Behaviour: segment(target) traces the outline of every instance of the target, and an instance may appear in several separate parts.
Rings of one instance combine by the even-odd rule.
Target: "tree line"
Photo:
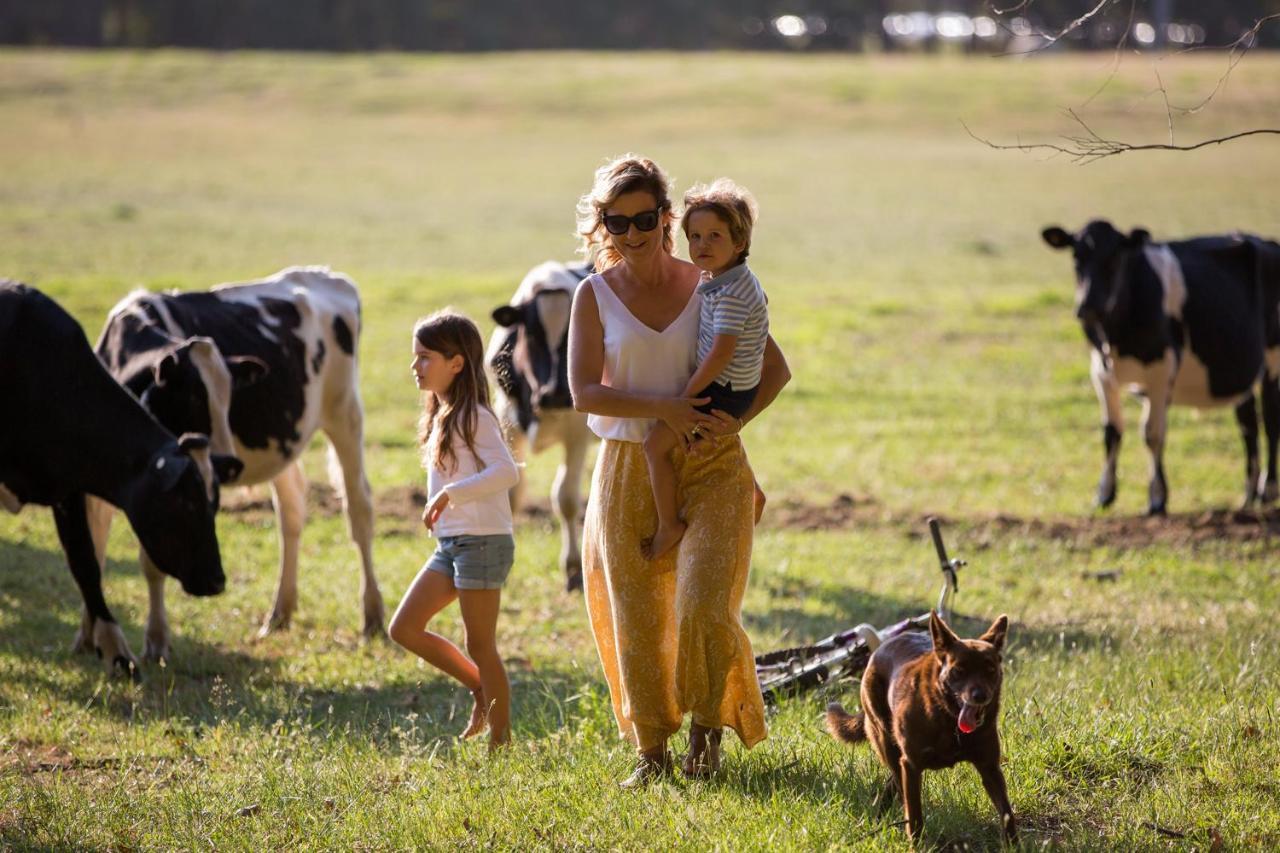
[[[788,49],[859,51],[944,48],[949,42],[964,50],[997,50],[1014,37],[1058,32],[1099,5],[1098,0],[707,0],[655,0],[627,5],[565,0],[129,0],[0,0],[0,43],[97,47],[183,47],[217,49],[472,51],[563,49],[777,50]],[[1280,0],[1109,0],[1099,12],[1057,45],[1065,49],[1112,49],[1139,22],[1155,22],[1153,47],[1166,43],[1167,24],[1196,25],[1198,37],[1207,45],[1229,45],[1267,15],[1280,14]],[[929,17],[950,12],[996,23],[996,32],[983,22],[977,30],[933,28]],[[1280,47],[1280,21],[1257,32],[1257,46]],[[900,28],[885,24],[894,15],[903,16]]]

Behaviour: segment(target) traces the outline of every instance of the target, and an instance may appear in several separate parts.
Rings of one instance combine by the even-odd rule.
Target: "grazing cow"
[[[512,441],[513,455],[522,462],[526,449],[536,454],[556,445],[564,446],[564,459],[558,469],[552,488],[551,505],[560,525],[562,540],[560,560],[568,591],[582,588],[581,563],[577,529],[581,500],[581,482],[586,451],[591,437],[585,415],[574,410],[569,390],[567,371],[568,323],[575,288],[592,270],[588,267],[546,262],[528,271],[509,304],[497,307],[491,315],[498,325],[490,341],[487,359],[498,389],[496,407]],[[512,489],[512,509],[518,508],[523,497],[524,478]]]
[[[1144,229],[1124,235],[1106,221],[1094,220],[1075,236],[1055,225],[1042,231],[1043,240],[1055,249],[1073,248],[1077,287],[1077,316],[1092,347],[1092,379],[1103,411],[1105,464],[1097,495],[1098,506],[1108,507],[1115,499],[1117,458],[1122,435],[1121,390],[1126,387],[1145,397],[1143,430],[1151,458],[1148,513],[1164,514],[1169,496],[1162,463],[1168,405],[1175,404],[1199,407],[1234,406],[1246,450],[1245,506],[1277,498],[1277,443],[1280,439],[1280,244],[1242,233],[1157,244]],[[1267,470],[1260,475],[1254,387],[1260,383],[1268,456]]]
[[[257,282],[220,285],[207,292],[167,293],[133,292],[112,309],[97,348],[100,360],[166,427],[203,427],[211,436],[214,449],[237,457],[236,484],[271,483],[279,528],[280,576],[274,606],[261,625],[260,636],[288,625],[296,607],[298,546],[306,511],[306,485],[299,458],[318,428],[329,438],[329,475],[342,495],[352,538],[359,549],[365,636],[383,633],[383,602],[372,568],[373,507],[363,461],[363,414],[359,392],[356,353],[361,308],[355,285],[346,277],[323,268],[294,267]],[[151,594],[145,656],[152,661],[169,656],[169,631],[165,615],[162,578],[150,569],[145,554],[142,560]],[[104,537],[109,518],[96,527]]]
[[[76,643],[96,650],[108,667],[136,674],[136,663],[103,596],[100,559],[89,526],[87,495],[121,508],[157,569],[176,578],[190,595],[218,595],[225,587],[214,523],[217,489],[206,435],[188,434],[177,440],[116,383],[95,357],[81,328],[60,306],[36,290],[8,281],[0,281],[0,395],[8,414],[0,420],[0,505],[16,513],[25,502],[51,506],[66,560],[83,597],[86,620]]]

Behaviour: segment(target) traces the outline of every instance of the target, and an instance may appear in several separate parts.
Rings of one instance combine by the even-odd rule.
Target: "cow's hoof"
[[[1107,510],[1114,504],[1115,498],[1115,491],[1108,494],[1100,493],[1095,497],[1094,508],[1101,510]]]
[[[109,675],[124,675],[138,682],[141,678],[137,659],[130,650],[120,627],[114,622],[97,621],[94,627],[94,646],[97,653],[103,661]]]
[[[138,663],[130,657],[126,657],[122,655],[118,655],[113,660],[109,668],[110,675],[113,677],[126,677],[135,683],[141,683],[142,679],[141,672]]]
[[[362,632],[365,639],[387,639],[387,633],[385,627],[385,614],[382,600],[380,596],[375,602],[366,604],[364,610],[364,620]]]
[[[160,637],[147,634],[144,640],[144,647],[143,660],[150,664],[167,664],[171,658],[171,648],[167,636]]]
[[[70,647],[70,651],[74,654],[91,654],[96,652],[90,633],[82,626],[77,632]]]
[[[1153,518],[1162,518],[1167,516],[1167,511],[1166,506],[1163,502],[1159,504],[1153,504],[1149,506],[1146,515]]]
[[[583,578],[581,570],[567,575],[566,582],[566,592],[582,591],[583,587]]]
[[[1280,483],[1275,480],[1268,480],[1260,491],[1260,498],[1263,504],[1270,504],[1275,502],[1280,496]]]
[[[290,626],[291,620],[291,614],[282,613],[277,611],[271,611],[264,619],[256,635],[257,639],[261,640],[266,638],[275,632],[287,630]]]

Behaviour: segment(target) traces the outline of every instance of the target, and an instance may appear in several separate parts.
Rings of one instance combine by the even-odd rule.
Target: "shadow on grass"
[[[224,722],[262,731],[286,722],[331,738],[347,738],[394,752],[415,740],[450,737],[462,729],[472,709],[470,692],[432,671],[421,676],[377,678],[380,649],[366,646],[343,654],[367,656],[366,677],[334,684],[317,684],[291,666],[297,656],[240,651],[192,637],[174,625],[171,665],[142,664],[140,684],[107,675],[99,658],[69,651],[80,621],[81,599],[60,551],[45,550],[22,543],[0,542],[0,626],[0,703],[22,706],[30,695],[47,695],[101,714],[135,723],[164,721],[174,727],[195,733]],[[508,665],[517,699],[517,733],[523,737],[542,737],[576,716],[575,703],[582,699],[607,705],[602,686],[577,669],[527,671],[515,660]],[[128,561],[110,561],[108,575],[140,571]],[[121,628],[130,639],[141,635],[143,626],[121,619]]]
[[[435,673],[379,678],[377,649],[358,649],[340,654],[367,656],[369,677],[321,685],[292,666],[294,656],[241,651],[191,637],[175,626],[172,664],[163,668],[144,664],[139,686],[104,678],[102,665],[95,657],[72,655],[68,649],[79,623],[80,597],[60,553],[19,543],[0,543],[0,599],[9,610],[0,640],[0,664],[5,670],[0,696],[20,705],[19,696],[43,693],[102,714],[135,722],[162,720],[194,732],[225,722],[255,730],[266,730],[285,722],[325,736],[371,744],[393,753],[425,740],[451,737],[462,729],[472,707],[468,691]],[[936,589],[914,589],[902,597],[871,594],[858,588],[791,577],[774,577],[766,581],[766,591],[775,602],[767,610],[743,615],[750,634],[783,636],[785,645],[801,645],[864,621],[881,626],[926,612]],[[538,738],[587,718],[611,720],[606,690],[594,672],[541,667],[534,673],[512,662],[511,673],[517,705],[515,719],[519,737]],[[1015,652],[1018,647],[1077,649],[1103,641],[1086,631],[1029,630],[1015,624],[1012,635]],[[829,697],[850,699],[857,686],[851,679],[805,697],[818,711]],[[958,613],[952,619],[962,636],[977,636],[989,621]],[[108,574],[137,573],[136,563],[112,560]],[[803,785],[813,771],[802,768],[784,773],[790,784]],[[139,636],[142,626],[122,622],[127,637]],[[757,653],[775,650],[759,645]],[[848,614],[842,620],[828,614]]]

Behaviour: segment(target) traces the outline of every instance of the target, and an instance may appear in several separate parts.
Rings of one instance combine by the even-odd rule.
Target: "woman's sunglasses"
[[[602,221],[607,231],[614,235],[621,235],[626,234],[633,223],[640,232],[648,232],[653,230],[658,226],[660,219],[660,209],[656,208],[649,211],[645,211],[632,216],[617,214],[604,216]]]

